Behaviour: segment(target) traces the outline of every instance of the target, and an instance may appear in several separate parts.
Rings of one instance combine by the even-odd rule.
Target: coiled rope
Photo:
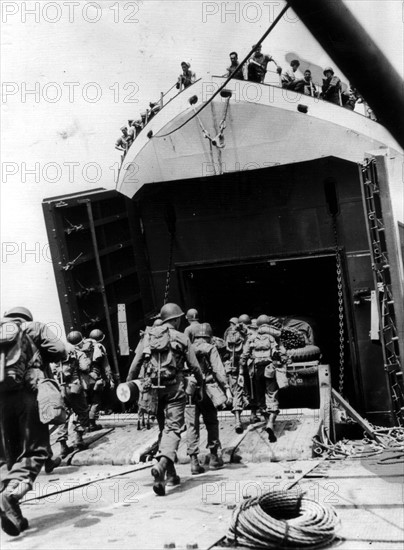
[[[321,504],[302,495],[298,496],[282,491],[272,491],[263,495],[245,500],[234,510],[228,532],[226,536],[226,543],[259,549],[276,549],[289,550],[299,548],[320,548],[332,542],[336,535],[335,531],[339,521],[337,514],[333,508]]]

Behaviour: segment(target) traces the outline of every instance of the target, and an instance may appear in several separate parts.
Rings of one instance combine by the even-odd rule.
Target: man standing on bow
[[[261,45],[253,45],[254,52],[252,56],[248,59],[248,80],[253,82],[264,83],[265,77],[267,70],[267,66],[269,62],[273,62],[277,66],[278,66],[274,59],[270,55],[261,53],[262,47]]]

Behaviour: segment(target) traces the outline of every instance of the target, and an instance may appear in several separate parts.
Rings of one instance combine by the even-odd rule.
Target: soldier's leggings
[[[181,433],[184,422],[184,414],[186,402],[185,390],[182,376],[178,375],[176,383],[158,390],[159,409],[158,416],[159,424],[161,427],[164,410],[164,427],[161,436],[159,451],[157,457],[165,457],[174,462],[176,454],[181,438]]]
[[[73,419],[74,431],[82,434],[89,425],[89,416],[88,405],[86,395],[82,386],[74,383],[64,386],[64,399],[66,404],[75,414],[75,418]],[[67,441],[68,437],[68,430],[69,418],[64,425],[59,426],[57,433],[57,441]]]
[[[90,406],[89,415],[89,420],[97,420],[99,416],[99,413],[101,406],[103,395],[106,385],[104,380],[98,379],[94,385],[89,387],[87,391],[87,399]]]
[[[228,381],[233,398],[232,412],[242,411],[248,404],[248,400],[245,394],[245,389],[238,384],[238,375],[230,374],[227,375]]]
[[[207,430],[207,446],[209,449],[220,446],[219,435],[219,425],[217,411],[209,397],[208,397],[204,391],[204,396],[202,400],[190,405],[187,405],[185,409],[185,421],[187,428],[186,434],[187,448],[187,455],[199,454],[200,430],[200,418],[201,414]]]
[[[253,379],[253,383],[254,395],[250,402],[251,409],[256,410],[260,410],[264,413],[269,413],[279,414],[279,405],[277,395],[279,387],[276,380],[274,368],[273,370],[273,377],[269,378],[264,376],[265,366],[259,366],[255,368],[255,373]]]
[[[6,475],[2,476],[1,483],[2,488],[12,480],[24,481],[32,486],[35,480],[47,458],[50,445],[49,434],[49,427],[40,421],[36,394],[28,390],[23,389],[15,391],[2,393],[0,397],[0,433],[2,442],[1,449],[9,471]]]

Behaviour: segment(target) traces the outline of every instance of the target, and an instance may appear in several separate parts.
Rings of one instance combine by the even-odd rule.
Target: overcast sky
[[[78,1],[2,2],[1,74],[2,78],[2,138],[1,227],[2,252],[1,311],[17,304],[29,306],[38,318],[45,321],[61,321],[52,266],[49,260],[41,204],[42,198],[97,187],[115,188],[114,176],[120,154],[113,147],[121,125],[144,110],[150,100],[156,99],[176,81],[182,60],[188,60],[199,77],[206,73],[223,74],[228,64],[228,53],[235,49],[242,58],[266,30],[283,6],[283,1],[246,2],[154,1],[114,1],[84,2]],[[401,1],[359,0],[346,2],[401,75],[403,70],[403,6]],[[335,65],[291,11],[264,42],[263,51],[272,54],[280,65],[285,65],[285,56],[291,53],[318,66]]]

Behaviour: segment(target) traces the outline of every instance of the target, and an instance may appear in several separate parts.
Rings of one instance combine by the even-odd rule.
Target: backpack
[[[205,375],[211,372],[211,365],[209,361],[208,357],[211,347],[207,342],[199,338],[194,341],[193,346],[194,351],[203,373]]]
[[[225,343],[226,341],[226,347],[228,351],[236,353],[240,353],[242,350],[244,342],[244,338],[240,331],[236,329],[231,328],[227,333]]]
[[[80,350],[82,353],[80,357],[80,369],[84,372],[89,372],[91,368],[93,361],[94,346],[94,342],[90,339],[86,339]]]
[[[253,341],[252,346],[252,354],[255,366],[266,365],[271,364],[272,350],[275,342],[273,337],[267,332],[261,332],[259,330]]]
[[[32,341],[28,335],[23,329],[20,323],[12,320],[4,319],[0,321],[0,392],[16,390],[22,387],[25,373],[35,358],[35,355]]]
[[[61,425],[65,423],[67,419],[67,412],[63,397],[58,384],[55,379],[44,379],[39,381],[38,386],[38,393],[37,397],[39,417],[41,422],[45,424]]]
[[[172,338],[170,332],[170,327],[167,325],[162,325],[153,327],[145,334],[144,347],[144,354],[148,357],[147,376],[154,381],[166,381],[175,379],[178,368],[176,357],[172,350],[179,350]]]

